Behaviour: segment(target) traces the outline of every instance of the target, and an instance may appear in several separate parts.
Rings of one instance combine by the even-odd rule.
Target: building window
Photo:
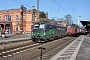
[[[18,15],[16,15],[16,20],[18,20]]]
[[[7,21],[7,15],[5,15],[5,21]]]
[[[22,15],[20,15],[20,19],[22,19]]]
[[[24,18],[23,17],[23,12],[20,12],[20,19]]]
[[[18,31],[18,25],[16,25],[16,31]]]
[[[5,21],[11,21],[11,16],[9,15],[5,15]]]
[[[11,20],[11,16],[9,14],[8,19],[10,22]]]
[[[1,15],[0,17],[0,22],[1,20]]]

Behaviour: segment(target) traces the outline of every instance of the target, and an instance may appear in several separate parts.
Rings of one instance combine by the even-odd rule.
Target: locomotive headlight
[[[37,33],[38,35],[40,34],[38,33]]]
[[[46,35],[45,31],[44,34],[45,35]]]
[[[31,32],[31,35],[33,35],[33,32]]]

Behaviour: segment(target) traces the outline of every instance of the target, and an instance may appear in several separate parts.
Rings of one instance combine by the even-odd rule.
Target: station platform
[[[16,35],[11,34],[10,37],[6,38],[1,38],[0,36],[0,43],[6,42],[17,41],[23,40],[27,40],[31,39],[31,34],[28,34]],[[9,36],[9,34],[6,35]],[[12,35],[12,36],[11,37],[11,35]]]
[[[50,60],[90,60],[90,37],[83,35],[82,35],[79,37],[67,46],[62,50],[52,57]]]

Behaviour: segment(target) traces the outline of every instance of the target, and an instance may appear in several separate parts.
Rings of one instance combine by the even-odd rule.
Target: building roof
[[[90,21],[80,21],[84,27],[86,25],[87,27],[89,23],[90,25]]]
[[[90,29],[90,21],[80,21],[87,31],[89,31]]]

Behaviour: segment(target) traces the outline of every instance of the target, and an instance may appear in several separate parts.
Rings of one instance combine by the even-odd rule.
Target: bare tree
[[[66,14],[68,15],[65,15],[65,19],[68,27],[68,25],[72,25],[73,21],[72,20],[72,16],[70,14]]]

